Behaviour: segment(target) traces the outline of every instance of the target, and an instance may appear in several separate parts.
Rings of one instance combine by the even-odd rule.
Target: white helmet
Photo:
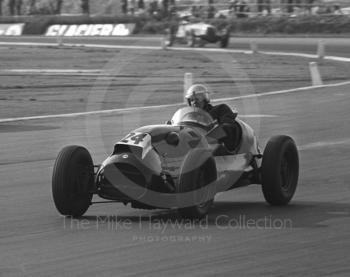
[[[189,106],[193,106],[191,102],[196,101],[204,102],[208,103],[210,102],[209,93],[209,92],[206,86],[202,84],[193,84],[187,91],[185,97],[187,99]]]

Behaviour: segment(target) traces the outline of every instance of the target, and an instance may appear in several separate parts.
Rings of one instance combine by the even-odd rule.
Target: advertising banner
[[[22,35],[23,27],[24,27],[24,23],[18,23],[14,24],[0,24],[0,36],[18,36]]]
[[[51,25],[47,30],[45,35],[48,36],[127,36],[132,34],[136,24],[82,24],[80,25]]]

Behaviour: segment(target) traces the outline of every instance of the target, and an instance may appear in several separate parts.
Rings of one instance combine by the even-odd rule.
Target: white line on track
[[[341,216],[345,216],[349,215],[349,213],[345,211],[328,211],[327,214],[332,215]]]
[[[72,76],[98,76],[103,77],[101,76],[105,73],[104,71],[99,69],[87,70],[82,69],[78,70],[72,69],[10,69],[6,70],[0,70],[0,75],[13,75],[11,74],[20,75],[34,75],[65,76],[65,75]],[[115,77],[113,76],[107,76],[110,77]]]
[[[273,95],[284,94],[294,92],[301,92],[309,90],[314,90],[322,88],[335,87],[350,85],[350,81],[346,81],[346,82],[337,83],[324,85],[316,86],[310,86],[297,88],[284,90],[268,92],[256,94],[244,95],[245,96],[232,97],[216,99],[211,100],[211,102],[219,102],[236,100],[243,99],[251,98],[268,96]]]
[[[268,51],[259,51],[259,53],[267,55],[271,55],[286,56],[291,56],[302,57],[307,58],[314,59],[318,58],[318,56],[314,54],[297,53],[293,52],[286,52]]]
[[[99,73],[103,72],[102,70],[98,69],[78,69],[80,70],[72,69],[11,69],[7,70],[0,70],[0,72],[5,72],[24,73]]]
[[[348,139],[329,141],[323,141],[315,142],[303,145],[298,147],[299,150],[309,150],[317,148],[330,147],[334,146],[345,145],[350,144],[350,140],[348,137]]]
[[[149,46],[126,45],[113,45],[93,44],[80,44],[64,43],[63,46],[72,47],[81,47],[102,48],[121,49],[136,50],[140,50],[144,49],[151,50],[158,50],[162,49],[161,47]],[[11,45],[18,46],[55,46],[59,47],[57,43],[52,43],[32,42],[0,42],[0,47],[1,45],[5,46],[9,46]]]
[[[262,51],[259,53],[267,55],[288,56],[303,57],[306,57],[304,58],[318,59],[318,55],[308,54],[299,53],[283,52]],[[327,60],[337,61],[344,62],[350,62],[350,58],[335,56],[325,56],[324,59]]]
[[[65,43],[62,45],[69,47],[80,47],[103,48],[118,49],[141,50],[162,50],[162,47],[158,46],[149,46],[127,45],[119,45],[97,44],[79,44]],[[197,48],[175,47],[170,47],[169,50],[182,51],[212,52],[221,53],[234,53],[249,54],[253,54],[253,52],[248,50],[242,49],[235,49],[201,48]],[[318,57],[317,55],[311,54],[288,52],[266,51],[259,51],[259,53],[267,55],[290,56],[302,57],[306,58],[317,59]],[[0,46],[3,45],[33,46],[58,46],[58,43],[52,43],[30,42],[0,42]],[[325,56],[324,59],[329,60],[345,62],[350,62],[350,58],[335,56]]]
[[[134,107],[114,109],[93,111],[74,113],[60,114],[48,115],[34,116],[26,117],[10,118],[0,119],[0,123],[4,123],[22,121],[34,120],[60,118],[66,118],[82,116],[97,115],[102,114],[123,113],[130,112],[136,110],[150,110],[164,108],[180,106],[184,105],[184,103],[176,103],[174,104],[162,105],[158,105],[139,107]],[[284,90],[255,94],[246,95],[233,97],[214,99],[210,102],[221,102],[238,100],[243,99],[261,97],[275,95],[290,93],[295,92],[302,92],[308,90],[314,90],[321,88],[336,87],[346,85],[350,85],[350,81],[340,83],[324,85],[320,86],[312,86],[293,89]],[[242,115],[239,117],[274,117],[274,115]]]
[[[335,56],[326,56],[325,59],[336,61],[346,62],[350,62],[350,58],[341,57]]]
[[[248,114],[244,115],[238,115],[239,118],[243,118],[241,117],[246,118],[274,118],[279,116],[277,115],[261,114]]]

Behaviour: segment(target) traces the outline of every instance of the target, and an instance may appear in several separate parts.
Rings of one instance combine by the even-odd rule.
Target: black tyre
[[[226,28],[224,31],[222,37],[221,35],[220,43],[220,47],[223,48],[227,48],[228,45],[230,41],[230,30]]]
[[[186,34],[186,42],[187,46],[192,47],[196,46],[195,45],[195,36],[193,32],[194,31],[187,31]]]
[[[229,43],[230,38],[230,34],[229,32],[223,36],[220,41],[220,47],[223,48],[227,48],[227,47]]]
[[[166,42],[166,46],[170,46],[169,47],[173,46],[173,45],[175,41],[175,34],[171,33],[171,31],[169,31],[168,38]]]
[[[83,215],[87,210],[91,203],[93,193],[92,192],[94,181],[94,171],[92,158],[88,150],[83,147],[74,145],[65,147],[60,151],[56,159],[53,170],[52,183],[52,192],[55,205],[57,209],[62,215],[78,217]]]
[[[176,24],[171,24],[170,28],[167,30],[168,34],[168,41],[167,46],[173,46],[174,42],[175,44],[177,29],[178,31],[178,25]]]
[[[263,154],[262,167],[261,165],[262,188],[265,200],[272,205],[285,205],[289,203],[295,192],[297,186],[299,171],[299,161],[297,148],[293,139],[288,136],[273,136],[268,142]]]
[[[196,151],[188,157],[184,164],[180,177],[177,192],[180,193],[192,192],[190,202],[194,205],[186,205],[186,207],[178,208],[178,213],[184,218],[195,219],[199,219],[207,215],[212,204],[215,194],[207,185],[216,180],[217,176],[215,161],[209,154],[200,153],[200,151]],[[193,166],[197,163],[198,167]],[[181,203],[182,198],[178,203]],[[190,171],[186,169],[191,168]]]
[[[198,46],[199,47],[205,47],[206,43],[206,41],[205,40],[201,38],[199,41]]]

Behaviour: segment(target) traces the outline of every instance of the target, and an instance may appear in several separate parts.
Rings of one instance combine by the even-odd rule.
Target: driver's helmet
[[[201,84],[193,84],[187,91],[185,97],[187,100],[189,106],[192,106],[194,102],[205,102],[206,104],[210,102],[209,92],[207,87],[205,85]]]

